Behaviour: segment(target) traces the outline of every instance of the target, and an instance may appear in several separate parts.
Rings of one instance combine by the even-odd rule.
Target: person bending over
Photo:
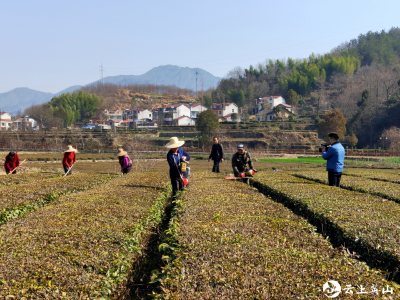
[[[232,158],[232,166],[235,178],[240,176],[238,175],[242,175],[246,172],[253,169],[253,163],[250,155],[245,149],[243,144],[239,144],[237,147],[237,153],[234,154]]]

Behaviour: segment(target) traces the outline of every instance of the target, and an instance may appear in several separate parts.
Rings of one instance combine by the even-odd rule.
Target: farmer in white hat
[[[62,161],[64,172],[67,173],[68,171],[68,175],[71,175],[72,173],[72,166],[76,161],[76,154],[77,150],[72,147],[72,145],[67,145],[68,149],[65,151],[64,152],[64,157]]]
[[[170,176],[173,193],[172,193],[174,197],[177,192],[183,188],[183,182],[182,178],[185,178],[187,175],[187,171],[181,173],[180,168],[181,160],[190,161],[190,156],[180,147],[186,142],[182,141],[179,141],[177,137],[171,137],[169,143],[165,147],[170,149],[167,155],[167,160],[169,164],[170,168],[170,173],[169,171]]]
[[[118,148],[118,152],[116,155],[118,156],[120,165],[121,165],[121,171],[123,174],[127,174],[131,172],[132,168],[132,161],[128,155],[128,153],[121,148]]]

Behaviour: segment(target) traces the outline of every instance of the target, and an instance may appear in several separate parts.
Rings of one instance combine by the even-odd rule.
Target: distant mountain
[[[202,69],[175,66],[171,65],[167,65],[154,68],[142,75],[129,75],[109,76],[104,78],[104,82],[121,85],[142,84],[174,85],[181,88],[196,90],[196,71],[198,72],[197,89],[199,92],[202,87],[202,79],[203,81],[203,89],[206,90],[212,87],[216,87],[222,78],[216,77],[210,73]],[[15,115],[20,110],[22,111],[30,106],[44,103],[49,101],[55,96],[81,89],[82,85],[74,85],[55,94],[37,91],[27,88],[17,88],[5,93],[0,93],[0,109]],[[89,85],[98,83],[94,82]]]
[[[78,90],[83,86],[81,85],[74,85],[76,86],[72,86],[61,91],[53,95],[54,96],[58,96],[64,93],[73,93],[73,92]]]
[[[34,90],[27,88],[17,88],[5,93],[0,93],[0,107],[1,111],[5,111],[10,113],[14,115],[20,110],[22,111],[30,106],[35,105],[41,104],[49,101],[55,96],[57,96],[63,93],[73,92],[74,91],[80,89],[81,85],[77,85],[68,88],[55,94],[42,92]]]
[[[202,81],[203,79],[203,88],[206,90],[212,87],[217,87],[218,83],[222,78],[216,77],[210,73],[202,69],[175,66],[171,65],[166,65],[154,68],[142,75],[129,75],[109,76],[104,78],[104,82],[121,85],[140,84],[149,84],[172,85],[182,88],[196,90],[196,69],[198,73],[197,90],[201,90]],[[98,83],[95,82],[91,84]]]
[[[35,104],[40,104],[50,100],[53,96],[53,93],[48,93],[37,91],[27,88],[17,88],[5,93],[0,93],[0,106],[1,110],[14,114],[19,110],[23,110],[28,107]]]

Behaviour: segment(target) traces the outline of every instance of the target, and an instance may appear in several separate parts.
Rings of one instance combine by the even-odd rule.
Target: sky
[[[83,85],[100,79],[100,64],[104,67],[104,77],[118,75],[140,75],[155,67],[168,64],[194,68],[201,68],[221,78],[235,67],[247,68],[270,59],[305,58],[312,53],[324,54],[341,44],[369,31],[388,30],[392,27],[400,27],[400,0],[367,1],[349,0],[324,1],[310,0],[270,1],[204,0],[200,1],[156,0],[139,1],[133,0],[115,0],[111,1],[95,0],[50,0],[22,0],[18,1],[0,0],[0,94],[18,87],[27,87],[39,91],[55,93],[74,85]]]

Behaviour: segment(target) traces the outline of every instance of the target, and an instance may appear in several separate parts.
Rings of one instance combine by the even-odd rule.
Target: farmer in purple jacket
[[[117,155],[119,159],[119,163],[121,166],[121,171],[123,174],[127,174],[131,172],[132,168],[132,162],[126,151],[123,150],[123,148],[119,148],[118,151]]]

